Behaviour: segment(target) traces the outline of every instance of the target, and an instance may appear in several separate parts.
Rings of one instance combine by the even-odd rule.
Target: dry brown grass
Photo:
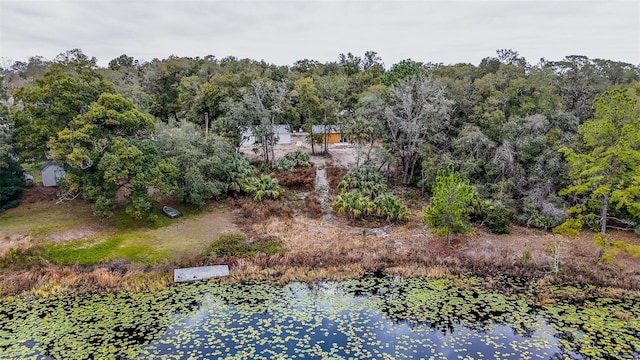
[[[620,287],[626,289],[640,289],[640,262],[628,254],[620,253],[616,262],[609,264],[598,264],[596,260],[597,251],[590,234],[586,233],[577,239],[563,243],[561,259],[564,271],[559,274],[550,274],[551,257],[546,249],[552,235],[543,231],[514,227],[509,235],[495,235],[478,228],[473,235],[457,237],[451,247],[446,246],[443,239],[433,235],[425,227],[387,226],[380,232],[349,226],[338,219],[328,223],[319,220],[296,216],[289,218],[270,218],[263,222],[253,224],[245,230],[251,233],[277,236],[282,239],[286,252],[281,255],[244,260],[252,265],[246,265],[242,268],[277,269],[268,276],[283,282],[290,278],[298,280],[315,276],[330,277],[330,273],[343,274],[346,268],[354,274],[383,270],[387,273],[405,276],[423,276],[438,278],[470,272],[480,275],[502,274],[520,277],[542,279],[548,284],[573,283]],[[529,252],[532,256],[527,263],[522,260],[524,252]]]
[[[319,196],[317,192],[311,192],[305,197],[304,202],[304,212],[309,218],[316,219],[320,218],[322,215],[322,208]]]
[[[327,177],[330,187],[332,193],[337,193],[337,188],[338,184],[344,177],[348,171],[346,167],[338,165],[334,165],[331,161],[327,161],[326,170]]]
[[[296,169],[292,171],[284,171],[275,173],[274,175],[278,180],[280,185],[288,189],[297,190],[301,190],[310,191],[314,189],[315,178],[316,176],[316,171],[315,167],[310,167],[306,168],[302,168]]]
[[[31,236],[27,234],[11,234],[3,237],[0,241],[0,259],[4,257],[10,249],[18,250],[24,250],[30,247],[32,242]]]
[[[303,199],[293,196],[286,196],[276,201],[257,203],[245,198],[226,202],[220,214],[210,213],[177,222],[170,227],[147,231],[151,238],[188,239],[190,251],[184,251],[169,263],[150,271],[132,267],[125,263],[113,263],[89,268],[73,267],[58,267],[42,263],[27,270],[5,269],[0,275],[0,296],[22,293],[44,296],[63,292],[162,289],[171,283],[170,274],[173,267],[196,266],[227,263],[232,270],[230,276],[222,281],[266,280],[281,283],[322,279],[335,280],[356,277],[369,272],[383,271],[388,274],[410,277],[453,278],[457,275],[470,273],[490,278],[484,284],[487,288],[499,288],[500,284],[490,279],[494,275],[510,275],[535,279],[540,287],[566,283],[591,284],[611,295],[619,295],[617,291],[637,291],[640,287],[640,259],[621,251],[612,263],[598,263],[598,251],[593,240],[593,233],[584,232],[576,240],[566,240],[561,248],[562,273],[550,274],[551,257],[546,250],[552,236],[548,232],[512,226],[510,235],[494,235],[479,227],[471,235],[455,237],[451,247],[445,245],[444,239],[433,235],[419,220],[421,204],[412,207],[412,219],[406,225],[366,224],[351,224],[341,217],[333,217],[329,222],[322,219],[317,193],[311,192]],[[283,253],[270,255],[260,254],[242,258],[226,257],[204,258],[201,250],[219,233],[230,229],[256,239],[274,235],[281,239],[284,249]],[[610,237],[640,246],[640,236],[627,232],[612,232]],[[554,302],[558,295],[540,292],[540,302]],[[343,169],[333,173],[336,179],[343,177]],[[532,255],[527,263],[522,261],[524,252]],[[234,214],[239,222],[236,226],[230,222]]]
[[[273,216],[286,217],[290,217],[294,215],[294,210],[285,199],[279,201],[277,200],[265,200],[261,202],[255,202],[250,199],[244,198],[236,200],[240,207],[243,217],[249,219],[253,222],[261,222]]]
[[[30,295],[45,297],[76,292],[111,291],[123,290],[132,291],[140,291],[144,290],[155,291],[162,289],[169,285],[171,281],[167,272],[146,272],[142,269],[130,267],[124,274],[109,268],[109,264],[89,269],[73,266],[65,267],[50,265],[43,268],[9,273],[0,275],[0,296],[11,296],[17,294]]]

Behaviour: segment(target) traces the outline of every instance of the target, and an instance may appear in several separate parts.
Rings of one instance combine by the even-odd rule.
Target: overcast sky
[[[576,1],[572,0],[550,1],[545,0],[531,1],[512,0],[494,1],[393,1],[299,1],[139,0],[0,0],[0,56],[3,60],[24,61],[30,56],[39,55],[49,59],[66,50],[80,48],[87,56],[95,56],[102,66],[123,53],[140,60],[162,59],[171,55],[197,57],[214,55],[218,58],[230,56],[260,60],[280,65],[289,65],[300,59],[313,59],[321,62],[336,61],[339,53],[351,52],[360,57],[368,50],[376,51],[387,67],[409,57],[417,61],[450,64],[464,62],[478,64],[482,58],[495,55],[496,49],[514,49],[534,65],[543,57],[548,60],[559,60],[568,55],[583,55],[640,65],[640,0]]]

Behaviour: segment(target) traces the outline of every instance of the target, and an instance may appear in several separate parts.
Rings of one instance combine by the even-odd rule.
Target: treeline
[[[370,51],[361,56],[340,54],[337,61],[324,63],[305,59],[286,67],[248,59],[206,57],[202,58],[174,57],[144,63],[124,54],[110,61],[106,68],[97,66],[97,61],[74,49],[49,60],[37,56],[2,69],[2,128],[12,136],[3,136],[2,165],[13,161],[36,162],[52,157],[66,166],[69,191],[79,191],[107,215],[115,209],[117,194],[129,196],[130,213],[138,217],[152,209],[148,187],[167,193],[178,193],[183,201],[197,204],[248,187],[237,178],[255,173],[235,154],[243,129],[252,129],[265,146],[261,155],[272,161],[269,145],[273,143],[273,124],[285,124],[311,133],[312,125],[339,125],[344,135],[357,146],[357,164],[390,171],[389,176],[399,183],[422,188],[427,196],[438,172],[447,169],[450,164],[475,187],[480,196],[520,225],[550,228],[568,219],[567,209],[583,203],[601,217],[601,208],[590,194],[558,194],[572,184],[571,167],[562,148],[585,149],[580,126],[594,117],[594,100],[610,89],[625,88],[634,102],[640,93],[640,69],[632,64],[570,55],[559,61],[540,60],[537,64],[530,64],[514,50],[501,50],[477,64],[446,65],[405,60],[386,68],[377,53]],[[619,225],[634,227],[638,219],[627,206],[609,207],[605,216],[621,220]],[[209,126],[207,139],[204,134],[205,117]]]

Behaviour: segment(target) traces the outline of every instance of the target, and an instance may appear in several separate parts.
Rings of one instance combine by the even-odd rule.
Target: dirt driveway
[[[313,159],[331,159],[334,165],[337,165],[347,167],[355,163],[355,149],[352,145],[347,143],[329,144],[328,147],[330,158],[323,156],[312,154],[312,148],[306,133],[295,133],[291,135],[291,144],[279,144],[274,146],[275,159],[277,160],[281,158],[286,154],[295,151],[300,151],[309,154],[314,162],[317,161]],[[254,152],[252,146],[244,146],[239,150],[246,156],[252,159],[258,159],[259,155]],[[315,151],[319,153],[321,149],[321,145],[316,145]]]

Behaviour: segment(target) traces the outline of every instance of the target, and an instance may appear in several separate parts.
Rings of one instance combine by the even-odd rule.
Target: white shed
[[[274,132],[276,135],[278,139],[278,144],[290,144],[291,142],[291,133],[288,125],[275,125],[274,128]]]
[[[278,140],[277,144],[291,144],[291,133],[288,125],[273,125],[273,130],[274,134]],[[242,132],[241,146],[252,146],[256,144],[257,140],[253,133],[250,129],[244,129]]]
[[[40,167],[40,171],[42,176],[42,181],[44,186],[58,186],[61,179],[65,177],[65,172],[63,168],[54,164],[52,161],[48,161]]]

